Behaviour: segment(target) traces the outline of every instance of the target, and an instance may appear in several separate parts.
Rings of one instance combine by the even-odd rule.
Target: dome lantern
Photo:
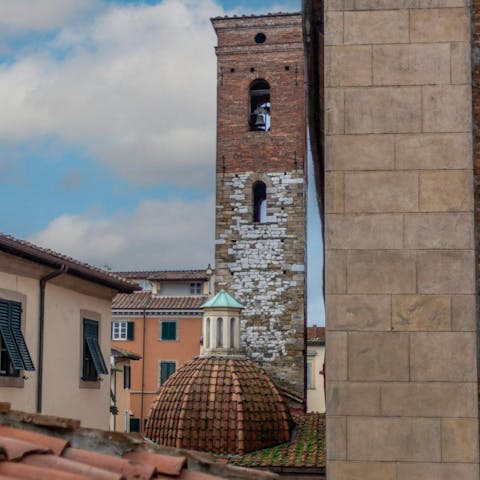
[[[201,306],[204,310],[203,319],[203,344],[201,350],[201,355],[236,355],[241,354],[240,331],[240,314],[243,306],[223,289]]]

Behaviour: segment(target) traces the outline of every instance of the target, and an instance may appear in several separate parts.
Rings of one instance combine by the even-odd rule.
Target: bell
[[[255,117],[254,123],[254,127],[258,129],[262,129],[265,128],[265,115],[263,114],[257,114]]]

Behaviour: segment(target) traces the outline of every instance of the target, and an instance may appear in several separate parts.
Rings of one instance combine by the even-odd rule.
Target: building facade
[[[307,411],[325,413],[325,327],[309,326],[307,329],[307,352],[306,363]]]
[[[142,357],[130,364],[129,408],[118,412],[117,428],[143,432],[153,401],[156,397],[161,386],[176,370],[199,354],[202,340],[202,312],[201,306],[206,300],[211,289],[213,271],[209,268],[203,270],[132,272],[121,273],[142,286],[143,290],[132,294],[118,294],[113,301],[112,320],[112,347],[134,353]]]
[[[478,42],[478,23],[472,13],[478,15],[478,2],[456,1],[312,1],[306,1],[307,28],[311,34],[309,49],[310,65],[321,65],[317,85],[311,84],[311,105],[318,114],[324,108],[315,102],[325,94],[325,130],[311,129],[316,147],[318,169],[325,171],[325,187],[327,359],[327,436],[328,478],[332,480],[356,480],[378,478],[393,480],[479,479],[479,464],[477,337],[475,256],[474,183],[472,153],[479,151],[471,136],[479,134],[472,122],[472,83],[474,87],[473,115],[478,119],[478,85],[472,81],[471,59],[478,63],[477,48],[471,41]]]
[[[263,16],[216,18],[212,20],[218,38],[217,101],[216,222],[216,291],[225,287],[244,307],[241,326],[242,342],[248,355],[262,364],[279,385],[303,402],[304,393],[305,313],[305,149],[306,138],[303,31],[301,14],[276,14]]]
[[[132,292],[138,287],[126,280],[49,250],[0,234],[0,398],[10,403],[15,410],[79,419],[85,427],[108,428],[109,422],[110,392],[109,384],[110,324],[112,298],[119,292]]]

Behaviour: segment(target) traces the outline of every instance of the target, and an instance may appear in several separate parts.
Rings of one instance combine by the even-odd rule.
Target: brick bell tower
[[[302,401],[304,394],[304,345],[306,288],[305,271],[306,249],[306,113],[304,79],[304,52],[301,14],[280,14],[218,18],[211,19],[218,37],[217,102],[216,225],[216,291],[223,287],[244,305],[241,324],[242,343],[251,358],[260,362],[279,385]]]

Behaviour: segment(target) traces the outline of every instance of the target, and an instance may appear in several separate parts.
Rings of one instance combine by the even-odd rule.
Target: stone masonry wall
[[[477,360],[475,304],[474,197],[472,163],[472,136],[470,8],[466,0],[326,0],[326,203],[327,408],[328,480],[414,480],[479,479]]]
[[[217,186],[216,237],[216,289],[225,288],[243,305],[241,337],[248,355],[261,363],[280,385],[301,398],[304,394],[305,213],[305,96],[301,15],[296,14],[249,17],[217,18],[212,21],[218,36]],[[271,112],[271,131],[249,131],[249,87],[252,81],[259,78],[264,79],[270,84]],[[258,179],[267,185],[267,223],[253,223],[252,186]],[[254,37],[259,31],[267,36],[264,44],[255,44]]]

